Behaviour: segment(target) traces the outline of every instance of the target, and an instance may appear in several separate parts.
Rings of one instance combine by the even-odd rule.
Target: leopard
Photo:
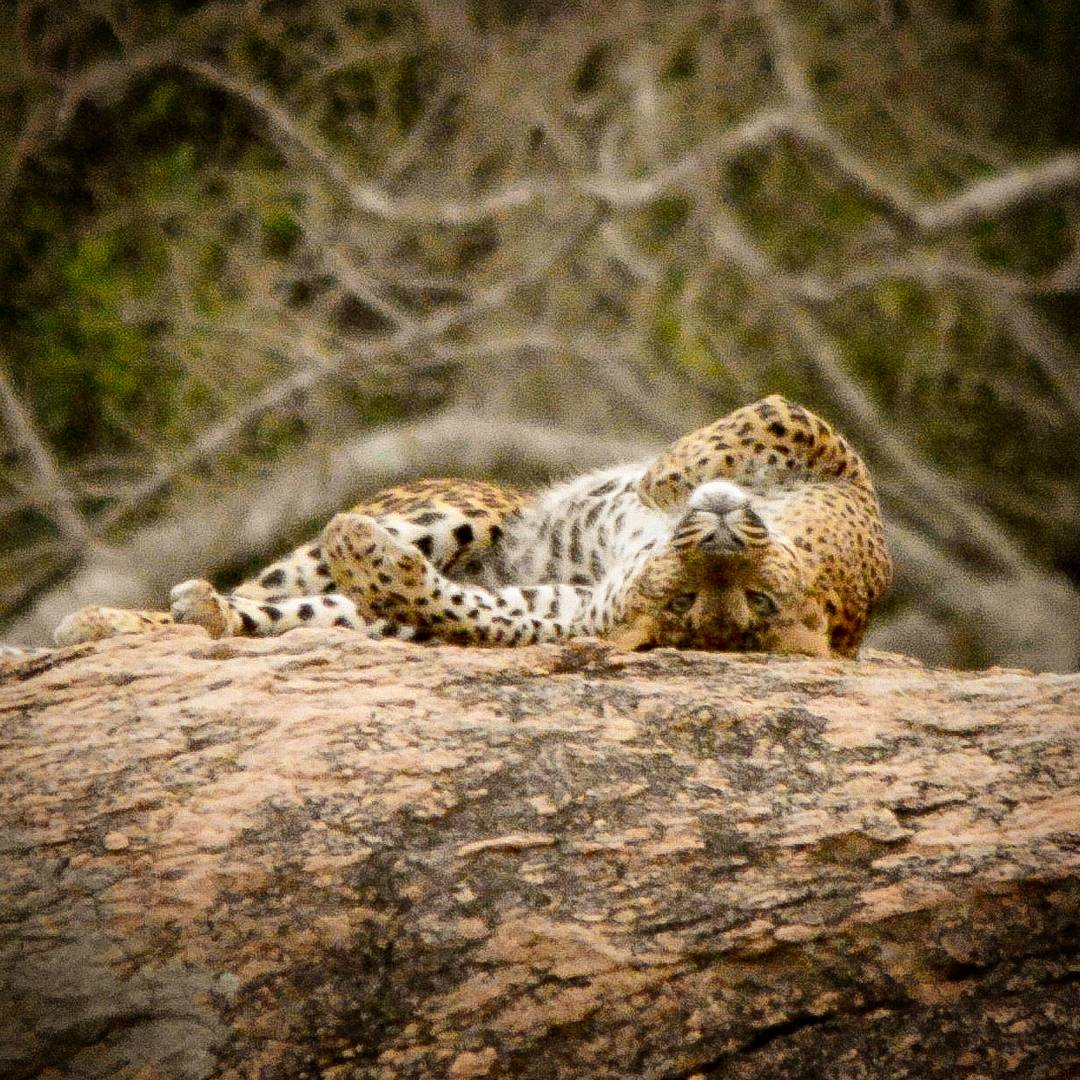
[[[179,624],[200,625],[213,637],[278,635],[299,627],[341,627],[373,637],[485,646],[521,646],[593,635],[630,651],[662,647],[845,658],[856,657],[873,608],[889,589],[893,574],[878,500],[867,465],[843,435],[808,409],[776,394],[746,405],[677,440],[654,460],[602,468],[530,493],[487,481],[452,478],[403,482],[333,517],[320,534],[225,594],[203,579],[186,580],[172,589],[170,611],[138,611],[92,606],[67,615],[54,632],[60,646]]]

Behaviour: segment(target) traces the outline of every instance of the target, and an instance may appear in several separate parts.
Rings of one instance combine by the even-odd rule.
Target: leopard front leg
[[[173,624],[173,619],[168,612],[121,609],[91,605],[79,609],[63,618],[54,631],[53,638],[55,644],[61,647],[99,640],[121,634],[142,633]]]
[[[273,629],[274,622],[262,609],[264,604],[286,602],[291,598],[307,599],[311,593],[324,594],[335,590],[317,545],[305,544],[226,596],[218,593],[209,582],[199,579],[182,582],[169,592],[172,608],[169,612],[120,609],[93,605],[82,608],[65,617],[54,630],[54,641],[59,647],[126,634],[143,633],[156,628],[177,624],[201,625],[214,637],[245,634],[278,633],[289,627],[283,620],[280,629]]]
[[[213,637],[249,635],[265,636],[279,634],[298,626],[345,626],[355,629],[370,629],[356,613],[355,605],[345,597],[322,593],[312,596],[303,594],[267,596],[262,590],[221,595],[207,580],[193,579],[176,585],[170,592],[171,608],[169,612],[143,611],[92,606],[82,608],[64,618],[54,632],[54,641],[60,647],[124,634],[145,633],[156,628],[175,625],[201,625]]]
[[[314,593],[322,594],[334,591],[334,586],[317,545],[304,544],[240,586],[229,596],[219,594],[209,582],[194,578],[171,589],[172,610],[168,612],[120,609],[93,605],[82,608],[65,617],[54,630],[54,643],[62,646],[127,634],[144,633],[155,628],[177,624],[201,625],[214,637],[260,632],[267,619],[258,612],[258,602],[282,601],[289,597],[305,598]]]
[[[212,637],[235,636],[276,636],[298,627],[335,627],[363,631],[369,636],[411,638],[414,634],[410,628],[386,619],[367,620],[360,616],[354,603],[340,593],[288,597],[266,602],[235,594],[223,595],[215,591],[208,581],[192,580],[180,584],[172,590],[172,616],[176,623],[202,626]]]
[[[528,644],[595,632],[598,628],[590,608],[591,588],[555,584],[530,587],[506,587],[493,591],[451,580],[439,571],[416,546],[392,534],[382,523],[367,515],[338,514],[323,533],[323,549],[339,591],[354,601],[363,617],[387,619],[413,626],[420,635],[461,644]]]

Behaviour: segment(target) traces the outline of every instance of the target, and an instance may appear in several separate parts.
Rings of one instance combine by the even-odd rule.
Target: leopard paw
[[[202,626],[214,638],[231,635],[236,631],[232,614],[225,599],[218,594],[209,582],[199,579],[192,579],[174,586],[170,593],[172,619],[179,624]]]
[[[91,605],[81,608],[65,617],[57,626],[53,635],[56,646],[68,646],[124,634],[143,633],[172,622],[171,618],[163,612],[144,612]]]
[[[341,592],[353,599],[361,610],[376,616],[393,616],[427,603],[425,597],[431,590],[435,572],[419,548],[394,535],[390,530],[366,515],[343,513],[335,516],[323,532],[321,546],[333,579]]]

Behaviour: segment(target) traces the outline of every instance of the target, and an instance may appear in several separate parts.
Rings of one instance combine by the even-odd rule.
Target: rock
[[[299,631],[278,639],[211,641],[193,631],[124,638],[4,662],[0,670],[0,777],[3,799],[0,1075],[130,1078],[459,1077],[1064,1077],[1080,1061],[1080,675],[940,671],[887,655],[851,662],[673,652],[622,654],[596,641],[501,651],[372,642],[341,631]]]

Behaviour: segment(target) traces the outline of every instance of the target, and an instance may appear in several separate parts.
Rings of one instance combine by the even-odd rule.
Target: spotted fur
[[[475,644],[522,644],[596,633],[633,649],[659,645],[849,656],[857,651],[872,607],[892,577],[876,497],[865,465],[844,438],[806,409],[775,396],[741,409],[675,443],[656,462],[607,468],[530,496],[488,483],[436,479],[395,487],[331,521],[318,541],[302,546],[225,597],[203,581],[184,582],[173,591],[172,619],[203,625],[213,634],[277,634],[297,626],[343,626],[374,634]],[[74,613],[57,630],[61,643],[160,625],[170,616],[95,608]]]

